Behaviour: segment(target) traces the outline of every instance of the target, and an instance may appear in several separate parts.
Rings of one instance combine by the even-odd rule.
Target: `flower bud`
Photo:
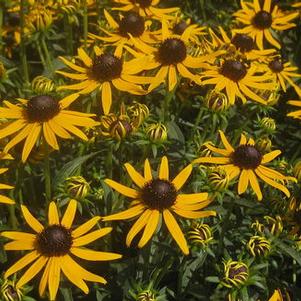
[[[200,245],[204,246],[209,244],[213,239],[212,231],[211,227],[207,224],[199,223],[195,223],[197,224],[193,224],[188,232],[188,239],[191,243],[193,245]]]
[[[264,219],[266,223],[266,225],[271,234],[277,236],[282,233],[283,229],[283,223],[281,217],[278,215],[275,216],[277,217],[265,216],[264,215]]]
[[[274,119],[267,117],[262,118],[259,122],[259,126],[263,129],[268,132],[272,132],[275,131],[276,127],[276,124]]]
[[[44,76],[38,76],[34,78],[31,84],[31,87],[33,91],[37,94],[41,94],[41,95],[50,93],[51,92],[55,89],[55,85],[53,81],[50,79]]]
[[[70,197],[74,198],[78,200],[84,199],[87,195],[90,189],[90,186],[88,182],[81,176],[74,176],[66,179],[66,189]]]
[[[297,178],[298,182],[301,182],[301,160],[300,160],[294,165],[293,169],[293,173],[296,178]]]
[[[211,170],[208,176],[208,180],[210,185],[213,189],[217,191],[221,191],[227,188],[229,183],[229,177],[227,173],[224,169],[220,168],[216,168],[218,169]]]
[[[256,145],[259,151],[262,153],[270,152],[271,150],[272,145],[272,141],[269,138],[265,137],[263,138],[259,138],[256,143]]]
[[[264,256],[268,254],[271,248],[271,245],[269,239],[268,241],[265,237],[259,236],[252,236],[249,241],[247,245],[248,248],[250,252],[254,257],[257,256]]]
[[[153,124],[149,125],[146,129],[146,133],[151,141],[156,143],[160,143],[164,142],[167,138],[167,129],[164,124],[159,123],[157,124]]]
[[[155,294],[150,290],[146,290],[138,294],[137,299],[135,300],[140,301],[155,301],[157,300]]]
[[[146,105],[135,102],[133,105],[128,107],[127,109],[127,113],[130,118],[132,125],[136,128],[138,128],[144,121],[149,115],[149,109]]]
[[[22,295],[21,289],[17,288],[14,281],[13,281],[6,279],[2,284],[1,286],[0,299],[4,301],[21,301],[23,293]]]
[[[249,274],[248,268],[246,264],[242,262],[238,261],[232,261],[231,259],[223,263],[224,265],[224,276],[222,282],[220,283],[229,288],[235,287],[239,287],[247,281]]]
[[[218,112],[220,112],[226,110],[230,107],[230,103],[226,95],[223,93],[216,90],[212,90],[208,92],[204,100],[204,102],[205,106],[213,111]]]

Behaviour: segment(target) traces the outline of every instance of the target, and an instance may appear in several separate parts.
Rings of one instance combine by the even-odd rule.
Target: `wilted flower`
[[[204,102],[205,106],[214,111],[219,112],[227,110],[230,106],[231,105],[227,96],[223,93],[213,89],[208,92],[204,100]]]
[[[90,189],[90,186],[88,182],[81,176],[74,176],[66,179],[66,189],[70,197],[77,199],[77,200],[84,199],[88,193]]]
[[[214,169],[211,169],[211,171],[209,171],[208,179],[209,183],[213,189],[217,191],[221,191],[227,188],[229,183],[229,177],[227,173],[224,169],[218,168]]]
[[[250,252],[254,257],[257,256],[263,256],[269,253],[269,252],[271,248],[271,244],[269,240],[262,236],[252,236],[249,241],[247,245],[248,248]]]
[[[201,223],[197,223],[193,224],[188,232],[188,238],[189,242],[194,245],[198,245],[200,244],[203,246],[205,246],[209,244],[213,239],[212,231],[211,227],[207,224]]]
[[[161,123],[156,123],[149,125],[146,129],[146,133],[151,141],[156,143],[160,143],[164,142],[167,138],[167,130],[166,126]]]
[[[231,259],[223,263],[224,265],[224,276],[222,282],[220,283],[229,288],[235,287],[239,287],[247,281],[249,274],[248,268],[246,264],[240,261],[232,261]]]

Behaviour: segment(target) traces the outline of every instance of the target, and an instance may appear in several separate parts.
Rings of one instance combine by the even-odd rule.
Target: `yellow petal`
[[[60,224],[59,219],[59,217],[57,207],[55,203],[56,202],[51,202],[49,206],[48,213],[48,221],[49,225],[58,225]]]
[[[169,169],[168,160],[166,156],[165,156],[163,157],[162,157],[160,166],[159,171],[159,179],[169,180]]]
[[[122,256],[122,255],[114,253],[107,252],[103,252],[86,249],[80,248],[71,248],[70,252],[74,255],[78,257],[86,260],[95,261],[104,261],[120,259]]]
[[[157,228],[159,220],[160,214],[161,213],[157,210],[152,210],[147,222],[147,223],[143,232],[143,234],[138,244],[138,247],[141,248],[150,240]]]
[[[101,237],[105,236],[106,235],[112,231],[112,228],[108,227],[107,227],[97,230],[96,230],[85,235],[74,239],[73,242],[72,246],[75,247],[86,245],[96,240]]]
[[[181,188],[185,183],[190,175],[192,171],[192,165],[190,164],[184,168],[173,180],[172,182],[174,185],[177,191],[181,189]]]
[[[145,180],[135,169],[131,164],[127,163],[126,162],[125,167],[133,182],[140,188],[141,188],[145,185],[146,181]]]
[[[62,225],[68,229],[71,228],[76,212],[77,206],[77,201],[73,199],[69,201],[69,203],[67,208],[61,221],[61,225]]]

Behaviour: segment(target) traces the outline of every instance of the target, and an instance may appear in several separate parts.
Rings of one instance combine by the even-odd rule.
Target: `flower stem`
[[[15,205],[11,205],[8,207],[9,211],[9,216],[10,222],[12,229],[17,229],[18,227],[18,223],[15,212]]]
[[[46,155],[44,159],[44,169],[45,187],[45,193],[46,199],[49,203],[51,199],[51,182],[50,165],[50,158],[49,153],[50,155],[49,148],[49,147],[47,143],[45,143],[46,149]]]
[[[42,46],[45,56],[48,69],[51,74],[53,71],[53,67],[51,57],[49,53],[45,38],[46,37],[42,36],[41,41]]]
[[[3,43],[2,39],[2,35],[3,19],[3,3],[0,2],[0,55],[2,52],[3,47],[2,43]]]
[[[27,84],[29,83],[29,76],[27,60],[25,43],[24,28],[25,21],[24,19],[25,1],[26,0],[21,0],[20,9],[20,33],[21,37],[20,46],[20,57],[22,64],[22,70],[24,79]]]
[[[165,124],[168,120],[169,121],[170,114],[169,109],[170,102],[174,95],[174,92],[176,88],[175,89],[171,91],[167,91],[164,99],[163,108],[163,120]]]

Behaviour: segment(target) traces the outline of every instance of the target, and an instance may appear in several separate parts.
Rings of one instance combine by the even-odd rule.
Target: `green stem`
[[[49,203],[51,199],[51,186],[50,161],[50,156],[49,147],[47,143],[45,143],[46,147],[46,155],[44,159],[44,168],[45,186],[45,191],[46,199]]]
[[[42,36],[41,41],[42,46],[46,59],[47,66],[50,73],[53,73],[53,67],[51,57],[49,52],[48,49],[45,38],[46,37]]]
[[[84,47],[86,50],[87,46],[88,29],[88,17],[87,4],[87,0],[84,0],[83,3],[83,26],[84,42]]]
[[[20,46],[20,57],[22,64],[22,70],[24,79],[27,85],[28,83],[29,85],[29,76],[27,60],[26,51],[25,41],[24,28],[25,21],[24,18],[24,14],[26,2],[25,0],[21,0],[20,9],[20,33],[21,37]]]
[[[12,229],[17,229],[18,227],[18,223],[15,212],[15,207],[16,209],[15,205],[11,205],[8,207],[9,211],[9,216],[10,222]]]
[[[39,56],[41,60],[42,64],[45,70],[47,67],[47,66],[42,50],[39,42],[37,40],[36,45],[37,49],[39,54]]]
[[[64,20],[64,25],[65,33],[67,34],[66,39],[66,45],[67,53],[71,55],[73,54],[73,30],[72,26],[69,21],[68,15],[66,14],[65,13]]]
[[[204,111],[203,110],[201,106],[199,110],[199,111],[194,123],[193,128],[192,128],[190,137],[189,141],[190,143],[193,139],[193,138],[198,126],[199,126]]]
[[[168,120],[169,121],[170,114],[169,109],[170,102],[174,95],[175,90],[176,88],[175,89],[171,91],[167,91],[164,99],[163,108],[163,120],[165,124]]]

